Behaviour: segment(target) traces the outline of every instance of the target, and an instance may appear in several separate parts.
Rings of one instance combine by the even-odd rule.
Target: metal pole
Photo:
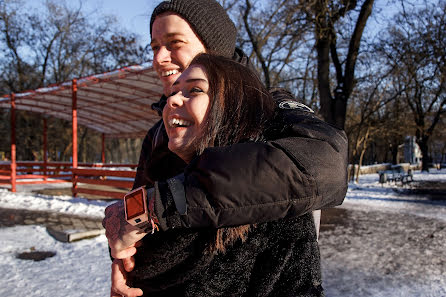
[[[77,80],[73,78],[72,83],[72,167],[73,171],[78,166],[78,157],[77,152],[78,154],[77,148],[78,150],[77,143]],[[72,177],[72,191],[73,197],[76,197],[77,193],[76,194],[77,184],[77,177],[73,172]]]
[[[106,134],[102,133],[102,148],[101,159],[103,164],[105,164],[105,135]]]
[[[48,175],[47,168],[47,120],[44,116],[43,121],[43,163],[44,177],[44,181],[47,181],[47,173]]]
[[[16,171],[17,167],[16,160],[16,123],[15,106],[16,108],[15,101],[15,95],[13,92],[10,96],[11,102],[11,153],[11,190],[12,192],[16,192]]]

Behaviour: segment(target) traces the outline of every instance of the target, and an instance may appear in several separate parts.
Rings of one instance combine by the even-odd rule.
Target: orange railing
[[[46,163],[37,161],[23,161],[16,163],[17,165],[15,181],[17,185],[24,184],[55,183],[66,182],[71,181],[71,163],[65,162],[50,162]],[[12,180],[12,175],[11,164],[4,163],[0,165],[0,184],[11,184]]]
[[[17,163],[16,177],[12,177],[11,163],[0,163],[0,184],[12,185],[39,184],[57,183],[66,182],[72,182],[72,191],[74,197],[78,194],[87,194],[111,198],[122,199],[125,192],[131,189],[135,175],[136,164],[114,164],[92,163],[79,163],[77,168],[73,169],[71,162],[55,162],[23,161]]]
[[[135,175],[135,171],[124,170],[89,168],[86,167],[82,168],[73,169],[73,197],[80,193],[89,194],[98,196],[118,199],[122,199],[125,193],[131,189]],[[99,188],[94,189],[90,187],[84,187],[87,185],[99,186]]]

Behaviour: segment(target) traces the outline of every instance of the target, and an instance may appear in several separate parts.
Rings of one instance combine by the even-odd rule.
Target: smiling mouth
[[[185,120],[177,118],[171,118],[173,119],[169,120],[169,126],[174,128],[177,127],[188,127],[192,125],[192,122]]]
[[[167,77],[178,73],[180,72],[177,70],[168,70],[170,71],[165,71],[161,72],[161,76],[163,77]]]

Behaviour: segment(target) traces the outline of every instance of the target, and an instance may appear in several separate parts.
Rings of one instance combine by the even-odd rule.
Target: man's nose
[[[171,52],[164,46],[163,46],[158,49],[158,50],[154,55],[154,62],[161,65],[165,63],[167,63],[171,62]]]

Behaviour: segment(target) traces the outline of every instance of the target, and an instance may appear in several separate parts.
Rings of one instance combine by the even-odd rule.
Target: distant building
[[[401,144],[398,148],[398,163],[405,163],[416,164],[421,163],[422,159],[422,156],[421,151],[417,143],[416,142],[416,137],[414,136],[406,136],[404,144]]]

